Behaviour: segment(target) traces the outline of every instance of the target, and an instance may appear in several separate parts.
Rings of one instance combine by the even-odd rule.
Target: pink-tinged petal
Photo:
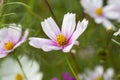
[[[71,49],[75,43],[75,42],[72,43],[66,46],[61,50],[66,53],[70,52]]]
[[[62,25],[62,33],[69,38],[69,36],[70,38],[73,33],[75,28],[76,23],[75,18],[75,14],[71,13],[68,13],[64,15],[64,17]]]
[[[7,52],[3,49],[4,48],[0,46],[0,58],[2,58],[8,55],[9,52]],[[1,42],[0,44],[1,46]]]
[[[77,25],[77,27],[70,40],[70,42],[72,42],[76,41],[81,34],[86,30],[88,23],[89,22],[85,19],[81,22],[79,21]]]
[[[44,51],[58,50],[62,49],[60,48],[62,47],[56,46],[54,42],[48,39],[38,38],[29,38],[30,41],[29,42],[30,45],[36,48],[40,48]]]
[[[50,80],[57,80],[59,79],[55,77]]]
[[[0,51],[0,58],[3,58],[7,56],[8,54],[8,52]]]
[[[4,43],[2,42],[0,42],[0,58],[2,58],[8,55],[9,52],[5,52],[4,47]]]
[[[10,25],[8,29],[8,38],[14,42],[14,43],[18,42],[21,36],[22,28],[21,30],[21,25],[11,24]]]
[[[108,30],[116,30],[116,28],[109,20],[105,19],[104,18],[103,23],[104,27]]]
[[[56,40],[56,36],[60,33],[60,31],[57,25],[54,20],[50,17],[50,18],[45,19],[42,23],[41,21],[42,28],[45,33],[50,39],[55,40]]]
[[[69,73],[66,72],[62,74],[63,80],[77,80],[69,74]]]
[[[8,37],[8,28],[3,28],[1,29],[0,30],[0,41],[4,41],[9,40]]]
[[[19,46],[24,42],[26,41],[29,31],[28,28],[24,33],[24,34],[17,44],[13,47],[13,49],[17,48]]]

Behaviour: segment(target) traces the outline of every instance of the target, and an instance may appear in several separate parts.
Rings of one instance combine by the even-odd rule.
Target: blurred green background
[[[70,72],[72,76],[72,74],[69,68],[65,59],[65,55],[67,55],[74,69],[79,73],[83,72],[87,67],[92,68],[96,67],[95,66],[100,64],[104,66],[105,68],[112,67],[115,69],[116,77],[120,75],[120,46],[111,41],[111,38],[113,38],[119,41],[120,41],[120,37],[115,37],[111,34],[115,33],[112,31],[106,31],[104,27],[100,24],[101,25],[96,24],[92,18],[88,15],[84,13],[83,9],[80,4],[79,0],[48,0],[49,3],[53,11],[59,25],[61,25],[62,24],[63,16],[68,12],[76,13],[76,21],[81,20],[84,18],[85,18],[90,21],[87,29],[78,39],[80,44],[78,46],[74,46],[73,49],[77,52],[73,54],[71,53],[73,52],[66,54],[61,51],[57,51],[45,52],[40,49],[37,49],[33,47],[29,46],[28,41],[23,44],[18,48],[16,49],[15,53],[19,54],[17,55],[22,55],[27,54],[30,58],[34,60],[35,59],[40,65],[40,71],[43,72],[43,80],[49,80],[54,77],[58,77],[61,80],[61,74],[64,72]],[[41,27],[41,21],[42,21],[48,17],[52,16],[52,15],[48,7],[45,2],[45,0],[4,0],[4,4],[10,3],[13,2],[21,2],[26,4],[30,6],[32,8],[28,8],[22,5],[16,4],[6,5],[1,9],[0,26],[1,27],[2,27],[6,24],[13,23],[21,24],[24,30],[27,28],[30,30],[29,35],[29,37],[37,37],[48,38],[43,31]],[[116,27],[120,28],[119,23],[113,22],[116,26]],[[1,15],[8,14],[10,13],[16,13],[14,14],[3,16]],[[4,59],[0,59],[1,61]],[[62,27],[60,26],[59,26],[60,28]]]

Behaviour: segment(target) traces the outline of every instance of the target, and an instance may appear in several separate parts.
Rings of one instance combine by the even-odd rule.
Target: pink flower
[[[66,72],[62,74],[62,80],[77,80],[69,74],[69,73]],[[57,79],[59,78],[55,77],[50,80],[59,80]]]
[[[76,42],[79,36],[84,32],[87,27],[88,23],[89,22],[85,19],[81,22],[79,21],[76,27],[75,14],[71,13],[68,13],[64,15],[64,17],[61,32],[54,20],[50,17],[46,19],[42,22],[41,23],[43,30],[45,33],[50,39],[38,38],[33,37],[29,38],[30,42],[29,43],[30,45],[36,48],[40,48],[45,51],[58,50],[62,50],[64,52],[69,52],[72,47]]]
[[[5,28],[0,29],[0,58],[4,57],[8,55],[8,53],[12,52],[14,49],[21,45],[21,43],[23,43],[26,39],[28,34],[28,30],[27,29],[22,37],[21,38],[22,28],[21,30],[21,25],[12,24],[11,23],[7,29],[7,27]]]

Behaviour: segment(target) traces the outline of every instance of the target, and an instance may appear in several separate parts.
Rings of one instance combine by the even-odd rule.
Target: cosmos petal
[[[72,33],[73,34],[75,27],[76,23],[75,19],[77,19],[75,17],[76,15],[72,13],[68,13],[64,15],[64,17],[62,25],[62,32],[66,37],[67,35],[67,38],[71,37]]]
[[[77,27],[70,40],[72,42],[73,40],[73,42],[77,40],[80,35],[86,30],[88,23],[89,22],[85,19],[81,22],[79,21],[77,25]]]
[[[30,42],[29,43],[30,45],[36,48],[40,48],[44,51],[58,50],[62,49],[60,48],[62,47],[56,46],[54,42],[48,39],[40,38],[29,38]]]
[[[60,31],[57,25],[54,20],[50,17],[46,19],[42,22],[41,21],[42,28],[45,33],[50,39],[55,40],[57,35],[61,32]]]

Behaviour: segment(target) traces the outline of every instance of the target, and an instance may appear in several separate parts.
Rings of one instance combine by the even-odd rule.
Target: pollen
[[[62,34],[60,34],[56,36],[56,40],[58,45],[61,46],[62,46],[66,45],[67,41],[66,37]]]
[[[14,47],[14,43],[11,41],[6,42],[8,43],[4,43],[4,46],[5,50],[10,50]]]
[[[101,78],[100,77],[96,77],[95,80],[101,80]]]
[[[24,80],[22,75],[18,73],[15,78],[15,80]]]
[[[101,8],[97,8],[95,12],[96,14],[100,16],[101,15],[103,14],[103,9]]]

